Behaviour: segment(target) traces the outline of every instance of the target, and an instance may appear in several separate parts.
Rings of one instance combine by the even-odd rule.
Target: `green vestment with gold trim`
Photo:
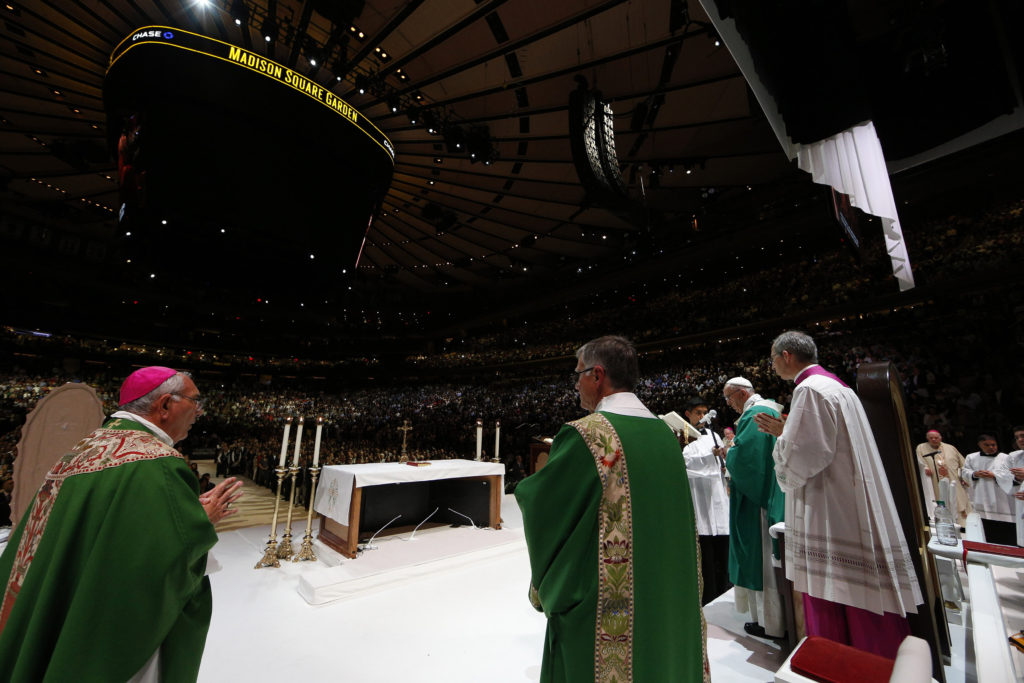
[[[752,590],[763,591],[763,553],[761,519],[761,510],[765,509],[768,525],[783,521],[784,517],[785,499],[776,479],[772,454],[776,438],[759,430],[754,419],[755,413],[764,412],[776,418],[780,416],[777,411],[767,406],[755,404],[745,411],[737,422],[734,442],[727,454],[726,463],[731,478],[730,491],[730,524],[729,579],[733,584]]]
[[[0,559],[0,598],[0,681],[112,682],[129,680],[160,649],[160,674],[163,681],[194,681],[197,677],[212,609],[209,579],[205,575],[207,553],[218,538],[198,499],[198,483],[181,455],[136,422],[115,418],[82,440],[50,470],[30,509],[23,515]]]
[[[564,426],[556,436],[546,466],[518,484],[515,494],[522,513],[532,572],[531,600],[548,618],[541,682],[595,681],[684,682],[708,680],[696,530],[686,471],[678,442],[663,420],[601,412]]]

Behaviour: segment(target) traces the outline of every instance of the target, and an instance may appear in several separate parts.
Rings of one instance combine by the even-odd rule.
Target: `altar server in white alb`
[[[1024,425],[1013,427],[1014,439],[1017,449],[1009,454],[1009,468],[1014,477],[1015,487],[1014,498],[1016,533],[1017,546],[1024,547]]]
[[[785,494],[785,574],[804,595],[805,631],[894,659],[899,643],[911,632],[905,614],[918,612],[916,606],[924,601],[870,425],[856,393],[831,373],[817,364],[817,348],[809,335],[791,330],[775,338],[771,350],[773,368],[779,377],[796,382],[788,419],[784,422],[764,412],[754,416],[761,430],[778,436],[773,455],[778,482]]]
[[[1016,532],[1014,514],[1014,476],[1010,469],[1010,459],[1006,453],[1000,452],[996,438],[988,434],[983,434],[978,437],[978,451],[968,454],[961,470],[961,478],[969,487],[972,504],[981,517],[987,542],[1005,545],[1016,545]]]
[[[731,587],[729,580],[729,503],[724,466],[723,440],[708,426],[710,419],[705,419],[709,412],[706,402],[695,396],[688,401],[684,414],[686,420],[700,432],[701,436],[688,444],[682,449],[692,498],[701,554],[701,566],[703,582],[702,605],[706,605]]]

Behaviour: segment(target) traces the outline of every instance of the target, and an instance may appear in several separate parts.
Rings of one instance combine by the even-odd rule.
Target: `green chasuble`
[[[776,480],[772,453],[776,440],[774,436],[760,432],[754,419],[755,413],[764,412],[779,418],[779,412],[770,406],[755,404],[743,412],[737,424],[734,442],[727,454],[726,465],[731,477],[730,496],[730,523],[729,578],[733,584],[752,590],[763,591],[761,509],[765,509],[769,526],[784,520],[784,495]]]
[[[207,553],[218,538],[198,499],[198,484],[181,455],[133,420],[113,419],[81,441],[51,469],[29,510],[24,514],[0,560],[0,581],[4,582],[0,612],[0,681],[117,682],[132,678],[160,647],[160,670],[163,681],[194,681],[197,677],[212,609],[210,585],[205,573]]]
[[[554,440],[546,466],[518,484],[515,494],[522,513],[532,572],[531,600],[548,618],[541,682],[688,682],[709,680],[705,626],[700,601],[701,594],[696,529],[685,467],[678,442],[663,420],[601,412],[564,426]]]

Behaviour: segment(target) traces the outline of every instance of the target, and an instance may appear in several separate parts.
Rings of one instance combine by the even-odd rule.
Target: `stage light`
[[[243,0],[232,0],[229,10],[229,14],[234,18],[236,25],[240,25],[244,22],[248,22],[249,12],[248,8]]]
[[[369,79],[364,75],[361,74],[356,76],[355,82],[355,86],[360,95],[365,93],[369,86]]]
[[[388,105],[392,113],[397,113],[400,107],[400,101],[398,97],[393,95],[388,98]]]
[[[261,31],[266,42],[272,42],[276,40],[278,32],[278,26],[275,18],[269,15],[265,20],[262,25]]]

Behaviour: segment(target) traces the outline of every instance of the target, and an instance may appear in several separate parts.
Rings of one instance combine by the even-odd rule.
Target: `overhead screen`
[[[395,153],[391,142],[374,124],[330,89],[335,79],[325,85],[265,57],[224,42],[173,27],[147,26],[131,33],[113,51],[103,87],[110,142],[118,161],[121,194],[120,221],[140,258],[156,254],[170,243],[189,254],[191,267],[209,277],[217,277],[210,269],[233,270],[238,261],[258,269],[262,277],[291,281],[314,268],[353,267],[367,230],[391,182]],[[321,262],[309,263],[308,254],[317,253]]]

